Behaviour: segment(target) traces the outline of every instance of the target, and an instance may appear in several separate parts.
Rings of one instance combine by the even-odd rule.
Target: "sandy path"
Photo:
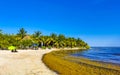
[[[9,51],[1,51],[0,49],[0,75],[56,75],[53,71],[49,70],[42,61],[41,59],[42,59],[43,54],[50,52],[50,50],[21,50],[17,52],[19,53],[12,53]]]

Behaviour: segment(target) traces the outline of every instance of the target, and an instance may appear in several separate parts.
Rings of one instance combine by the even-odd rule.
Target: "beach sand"
[[[46,67],[44,63],[43,63],[41,59],[42,59],[42,56],[46,53],[53,51],[51,50],[18,50],[18,51],[17,53],[13,53],[9,51],[5,50],[0,50],[0,75],[57,75],[56,73],[52,71],[48,68]]]

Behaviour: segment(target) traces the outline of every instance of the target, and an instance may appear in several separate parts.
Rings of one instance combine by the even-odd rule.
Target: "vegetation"
[[[64,51],[62,50],[60,51],[55,51],[44,55],[43,59],[42,59],[45,64],[52,70],[61,75],[120,75],[120,66],[115,65],[106,63],[98,62],[89,60],[89,59],[82,58],[78,58],[70,56],[68,55],[71,53],[73,53],[78,51],[80,50],[75,51],[71,50],[66,50],[68,51],[64,50]]]
[[[28,34],[26,30],[23,28],[19,29],[19,30],[17,34],[5,34],[1,31],[3,30],[0,30],[0,49],[8,49],[9,46],[15,46],[18,50],[18,48],[21,49],[27,49],[35,47],[35,49],[38,49],[39,47],[44,48],[42,49],[48,48],[50,49],[54,47],[55,48],[62,48],[67,47],[71,48],[76,47],[89,48],[88,44],[79,38],[78,39],[71,37],[65,37],[65,35],[61,34],[58,35],[53,33],[52,34],[48,36],[49,35],[41,35],[43,34],[39,31],[36,31],[36,32],[32,34]]]

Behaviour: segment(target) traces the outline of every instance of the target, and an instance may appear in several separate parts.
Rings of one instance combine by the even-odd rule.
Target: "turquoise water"
[[[111,63],[120,64],[120,47],[95,47],[91,48],[91,49],[80,52],[73,54],[72,55],[72,56],[81,57],[89,58],[89,59],[97,61],[107,62]]]

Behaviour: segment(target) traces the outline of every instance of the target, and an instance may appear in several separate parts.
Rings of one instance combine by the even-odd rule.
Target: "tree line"
[[[28,49],[33,48],[37,49],[41,47],[42,48],[67,48],[65,47],[70,48],[78,47],[83,48],[88,48],[86,49],[90,48],[88,44],[79,38],[75,39],[77,38],[70,37],[66,37],[66,36],[62,34],[56,35],[58,34],[53,33],[49,35],[44,35],[39,31],[37,31],[32,34],[27,34],[27,32],[24,28],[20,28],[17,34],[5,34],[1,31],[3,30],[0,30],[0,49],[8,49],[9,46],[14,46],[18,49]]]

